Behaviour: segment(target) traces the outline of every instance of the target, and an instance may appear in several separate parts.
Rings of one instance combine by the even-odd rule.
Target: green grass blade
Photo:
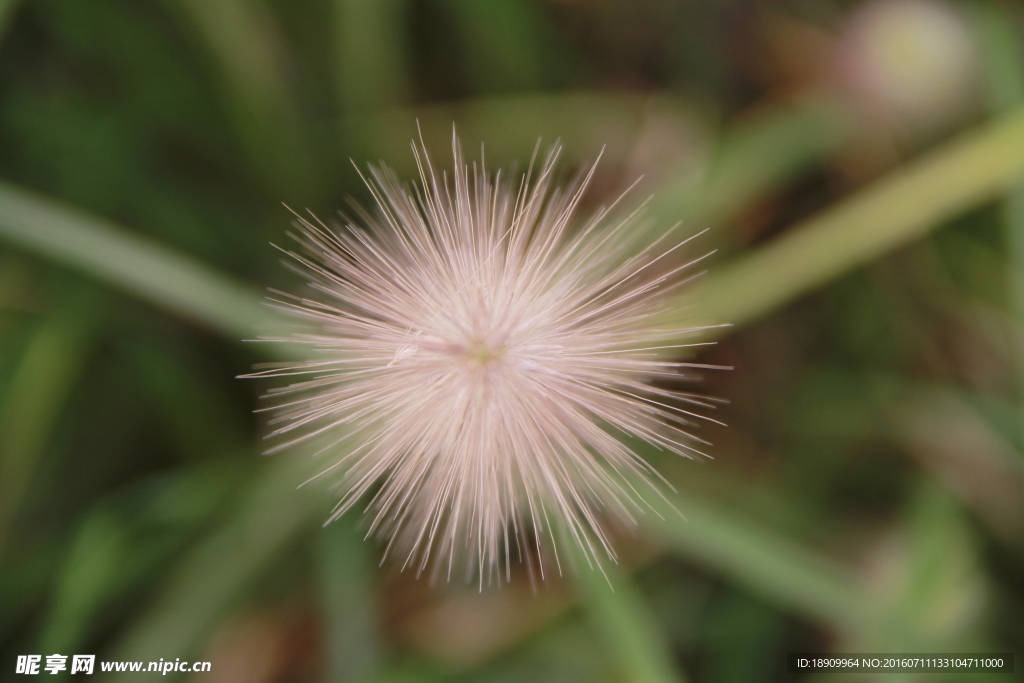
[[[123,640],[115,646],[110,659],[143,661],[189,657],[229,608],[259,576],[262,570],[285,550],[315,519],[321,496],[308,489],[296,492],[294,482],[306,480],[309,467],[308,458],[280,457],[265,465],[263,471],[229,519],[186,555],[152,605],[138,622],[134,623]]]
[[[1019,23],[1014,21],[1017,17],[1007,12],[1003,6],[993,3],[983,3],[974,9],[975,24],[985,56],[990,108],[997,113],[1012,110],[1024,103],[1024,55],[1021,51],[1021,35]],[[1006,196],[1002,208],[1009,248],[1011,289],[1010,298],[1014,313],[1019,321],[1024,321],[1024,183],[1017,183]],[[1017,353],[1018,399],[1024,399],[1024,351]],[[1019,428],[1020,433],[1024,436],[1024,428]]]
[[[465,47],[463,61],[478,90],[537,90],[543,86],[546,57],[543,40],[552,36],[545,16],[533,2],[519,2],[515,0],[493,0],[487,3],[481,3],[474,0],[446,0],[444,5],[460,29],[460,37]]]
[[[699,286],[677,299],[689,318],[742,326],[807,292],[927,233],[947,220],[1008,190],[1024,175],[1024,112],[1018,111],[939,148],[893,172],[852,197],[798,225],[776,241],[715,269]]]
[[[89,294],[68,297],[40,325],[30,338],[29,345],[8,386],[0,408],[0,551],[5,544],[20,506],[64,404],[77,379],[96,332],[96,303]]]
[[[21,3],[21,0],[0,0],[0,41],[2,41],[5,33],[15,14],[18,7]]]
[[[355,515],[342,519],[317,532],[315,544],[323,620],[326,626],[328,680],[355,683],[369,682],[379,678],[383,658],[377,636],[379,626],[375,601],[374,580],[376,573],[370,554],[372,545],[364,540],[355,527]]]
[[[986,49],[984,53],[987,79],[989,105],[995,112],[1012,110],[1024,102],[1024,73],[1021,48],[1017,17],[1007,11],[1002,4],[990,2],[982,2],[972,8],[974,23],[980,39],[978,43]]]
[[[802,615],[816,621],[844,629],[860,630],[872,625],[876,612],[853,576],[841,566],[763,525],[720,510],[687,492],[669,496],[672,505],[653,495],[647,498],[661,517],[650,514],[641,519],[644,532],[659,540],[669,552],[715,570],[735,583],[788,612]]]
[[[252,337],[256,327],[263,318],[259,294],[188,256],[173,251],[141,236],[131,234],[112,223],[55,201],[0,182],[0,236],[8,241],[85,272],[163,308],[202,322],[233,338]]]
[[[265,0],[178,0],[180,6],[219,67],[225,103],[240,141],[270,186],[286,190],[291,195],[288,200],[305,197],[318,182],[313,153],[303,127],[302,118],[290,88],[287,44]]]
[[[685,175],[667,180],[654,190],[650,211],[661,229],[683,220],[683,229],[692,233],[709,226],[716,228],[736,218],[738,213],[748,208],[753,199],[764,196],[816,162],[836,151],[850,137],[853,127],[848,111],[839,101],[820,96],[813,96],[769,108],[748,119],[731,124],[723,131],[706,168],[696,180]]]
[[[1024,557],[1024,507],[1019,504],[1024,495],[1024,465],[1014,442],[1020,439],[1019,406],[1003,406],[1001,411],[996,402],[974,399],[968,394],[940,385],[922,385],[880,375],[866,378],[876,403],[881,408],[891,434],[932,478],[940,483],[974,513],[975,518],[1009,549]]]
[[[76,651],[88,645],[91,634],[110,621],[112,616],[131,608],[126,596],[137,597],[194,536],[203,533],[209,520],[227,497],[232,495],[246,482],[243,471],[222,461],[209,460],[196,467],[156,475],[102,497],[82,512],[77,528],[67,540],[63,562],[47,601],[47,613],[37,645],[44,652]]]
[[[370,3],[363,0],[334,0],[335,76],[338,99],[341,111],[375,110],[400,103],[409,94],[410,80],[407,72],[408,10],[406,0],[376,0]]]
[[[576,549],[577,570],[573,580],[593,630],[611,659],[617,663],[624,680],[634,683],[682,683],[686,679],[674,661],[669,644],[632,579],[613,563],[604,561],[601,568],[590,567],[582,552]]]

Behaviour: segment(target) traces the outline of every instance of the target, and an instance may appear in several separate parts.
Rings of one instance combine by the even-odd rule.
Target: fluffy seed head
[[[389,169],[372,167],[365,181],[377,205],[373,215],[356,207],[357,217],[331,229],[315,219],[296,218],[298,250],[288,252],[311,282],[312,295],[282,298],[277,304],[304,323],[299,331],[279,341],[307,343],[310,352],[305,360],[275,365],[255,376],[291,376],[292,384],[272,390],[275,436],[284,437],[279,449],[306,440],[324,440],[343,473],[336,518],[369,494],[370,530],[387,539],[387,551],[419,572],[430,566],[450,577],[454,564],[500,582],[514,557],[543,572],[545,553],[558,558],[554,536],[569,539],[596,561],[599,548],[614,560],[605,522],[614,518],[630,523],[646,508],[634,485],[654,472],[622,439],[633,436],[686,457],[695,454],[687,407],[707,404],[698,396],[668,388],[686,364],[665,360],[665,350],[678,347],[680,337],[696,330],[657,326],[661,295],[681,285],[685,266],[663,239],[643,249],[636,248],[636,214],[611,225],[607,218],[615,204],[578,223],[574,218],[593,166],[562,189],[552,188],[558,148],[516,182],[464,162],[458,139],[453,139],[454,172],[438,175],[425,148],[412,146],[421,177],[419,185],[403,185]]]

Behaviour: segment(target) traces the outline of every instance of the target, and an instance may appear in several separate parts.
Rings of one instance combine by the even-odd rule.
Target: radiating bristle
[[[405,188],[387,167],[372,168],[365,181],[377,204],[375,217],[359,209],[360,222],[332,230],[315,219],[297,218],[299,250],[289,253],[309,277],[314,293],[307,297],[278,296],[278,306],[303,323],[301,330],[280,341],[308,343],[315,352],[307,361],[265,365],[256,377],[303,377],[271,392],[278,449],[308,440],[326,440],[328,453],[350,443],[341,464],[343,492],[335,517],[369,495],[370,531],[387,539],[387,553],[420,572],[430,566],[449,577],[455,566],[482,581],[507,580],[511,561],[518,558],[544,571],[545,554],[557,549],[553,536],[564,536],[582,547],[589,559],[615,555],[605,529],[609,517],[630,523],[647,507],[629,480],[647,480],[654,470],[619,439],[628,434],[683,456],[699,455],[687,427],[696,415],[680,406],[710,406],[698,396],[651,385],[653,378],[678,378],[682,363],[665,360],[663,351],[689,329],[666,329],[653,323],[661,294],[681,284],[686,264],[672,263],[676,247],[659,243],[639,251],[631,245],[639,212],[608,226],[609,207],[578,226],[574,218],[594,165],[561,191],[552,187],[559,147],[516,185],[464,161],[457,138],[453,138],[454,173],[439,176],[425,148],[413,146],[421,185]]]

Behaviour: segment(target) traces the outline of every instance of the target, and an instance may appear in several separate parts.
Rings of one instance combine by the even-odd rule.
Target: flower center
[[[467,347],[466,352],[469,357],[483,365],[485,365],[491,362],[501,360],[504,356],[507,349],[503,346],[499,346],[494,348],[482,341],[473,341]]]

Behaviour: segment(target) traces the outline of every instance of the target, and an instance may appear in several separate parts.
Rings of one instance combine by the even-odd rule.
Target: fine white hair
[[[364,180],[377,206],[373,214],[356,207],[356,218],[331,229],[312,216],[296,220],[298,249],[288,251],[315,291],[308,297],[282,295],[277,304],[303,323],[298,331],[275,339],[311,348],[307,359],[275,365],[249,376],[299,378],[269,392],[277,450],[308,440],[326,440],[323,452],[343,453],[328,471],[340,470],[342,495],[332,520],[366,497],[370,531],[382,537],[401,564],[450,576],[456,565],[482,582],[509,580],[511,559],[519,558],[543,577],[547,556],[560,567],[556,539],[578,544],[589,560],[616,556],[605,524],[612,519],[635,525],[635,515],[650,512],[636,486],[637,480],[654,490],[654,469],[623,441],[631,436],[687,458],[697,454],[691,407],[712,407],[702,396],[669,388],[691,364],[669,360],[681,337],[703,328],[667,327],[656,322],[665,310],[663,295],[684,283],[692,271],[665,236],[644,248],[636,247],[640,209],[618,221],[608,220],[619,201],[597,210],[588,221],[576,221],[580,201],[597,165],[588,167],[562,189],[553,180],[560,149],[557,145],[515,183],[464,160],[458,138],[453,135],[454,172],[438,174],[424,146],[413,145],[420,184],[404,185],[388,167],[372,167]]]

